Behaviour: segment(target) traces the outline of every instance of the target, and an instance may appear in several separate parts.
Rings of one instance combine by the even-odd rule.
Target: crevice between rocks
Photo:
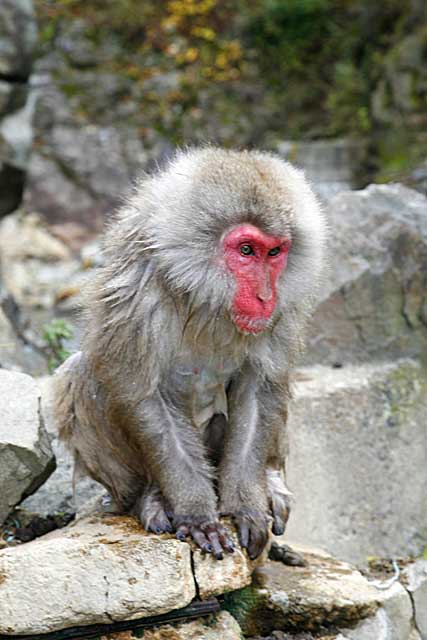
[[[417,624],[416,617],[416,609],[413,595],[411,591],[401,582],[399,583],[402,585],[409,596],[412,608],[412,617],[411,622],[413,627],[419,634],[422,639],[423,635]]]
[[[190,557],[191,569],[193,576],[195,587],[196,593],[195,597],[199,599],[200,599],[200,590],[196,577],[195,565],[194,556],[194,552],[190,545]]]

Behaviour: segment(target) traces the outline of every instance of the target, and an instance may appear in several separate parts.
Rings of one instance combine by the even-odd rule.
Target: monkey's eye
[[[245,256],[254,255],[254,252],[252,248],[249,244],[245,244],[240,247],[240,251],[241,255]]]
[[[272,249],[268,252],[268,255],[272,257],[277,256],[280,252],[281,251],[281,247],[280,246]]]

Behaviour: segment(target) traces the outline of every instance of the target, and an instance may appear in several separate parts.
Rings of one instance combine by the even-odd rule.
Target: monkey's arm
[[[226,531],[218,521],[217,510],[217,501],[212,480],[212,470],[206,459],[203,444],[199,434],[183,414],[167,395],[158,390],[152,396],[143,400],[138,407],[140,417],[139,438],[142,450],[155,452],[148,459],[149,474],[157,481],[164,497],[171,507],[178,538],[183,539],[189,534],[203,550],[214,553],[217,557],[222,557],[222,550],[232,551],[234,546]]]
[[[229,399],[230,416],[223,458],[220,465],[219,487],[220,497],[220,512],[233,515],[239,530],[241,545],[247,549],[251,558],[257,557],[262,551],[268,541],[269,519],[269,503],[271,499],[268,491],[266,470],[270,463],[273,440],[277,442],[278,424],[284,425],[283,412],[284,397],[286,392],[283,386],[264,381],[257,380],[256,373],[246,368],[238,379],[232,382]]]

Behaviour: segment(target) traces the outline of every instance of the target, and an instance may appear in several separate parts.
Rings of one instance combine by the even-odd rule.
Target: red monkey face
[[[233,275],[236,283],[236,289],[232,304],[232,320],[240,330],[246,333],[256,334],[262,332],[266,327],[274,311],[276,304],[276,285],[278,277],[285,268],[291,243],[289,238],[267,235],[252,224],[244,224],[232,229],[223,239],[223,245],[226,265]]]

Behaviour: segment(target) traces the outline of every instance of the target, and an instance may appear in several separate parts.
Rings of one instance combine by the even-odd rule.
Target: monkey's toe
[[[285,496],[281,494],[274,494],[269,496],[270,509],[273,520],[272,531],[274,535],[281,535],[285,532],[286,526],[290,513],[290,501],[289,496]]]
[[[239,532],[239,540],[242,547],[247,549],[248,554],[251,560],[255,560],[263,551],[268,541],[269,535],[269,526],[268,519],[263,514],[243,513],[245,512],[234,515],[234,519]]]
[[[171,533],[175,530],[172,524],[172,518],[167,514],[167,510],[162,496],[158,490],[154,488],[150,491],[146,491],[135,505],[135,510],[142,524],[146,531],[158,534],[167,533]]]
[[[188,536],[192,538],[195,543],[200,547],[203,552],[212,554],[219,560],[223,559],[224,551],[230,553],[234,553],[234,544],[226,528],[221,525],[218,521],[203,521],[203,519],[196,519],[192,522],[188,520],[178,525],[176,536],[179,540],[184,541]]]

